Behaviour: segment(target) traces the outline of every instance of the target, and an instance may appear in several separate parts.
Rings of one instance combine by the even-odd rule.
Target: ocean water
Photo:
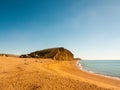
[[[116,77],[120,79],[120,60],[81,60],[77,63],[82,67],[82,69],[95,73],[109,76]]]

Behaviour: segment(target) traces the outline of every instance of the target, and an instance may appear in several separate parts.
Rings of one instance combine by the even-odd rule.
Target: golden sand
[[[78,61],[54,61],[50,59],[36,59],[24,58],[10,57],[6,57],[0,56],[0,90],[120,90],[120,80],[116,80],[111,78],[108,78],[101,76],[81,71],[76,65],[76,62]]]

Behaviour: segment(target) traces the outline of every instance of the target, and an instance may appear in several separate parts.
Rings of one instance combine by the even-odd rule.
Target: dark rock
[[[20,58],[29,58],[29,55],[25,54],[27,55],[21,55]]]

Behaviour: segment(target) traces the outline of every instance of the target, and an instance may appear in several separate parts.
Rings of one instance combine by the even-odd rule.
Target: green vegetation
[[[56,60],[73,60],[74,57],[72,53],[68,50],[62,47],[58,47],[60,48],[51,48],[38,51],[33,52],[29,54],[23,55],[22,55],[19,57],[26,58],[50,58]]]

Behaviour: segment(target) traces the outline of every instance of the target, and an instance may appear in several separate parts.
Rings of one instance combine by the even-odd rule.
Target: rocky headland
[[[50,48],[37,51],[33,52],[29,54],[25,54],[20,56],[22,58],[50,58],[54,60],[73,60],[74,58],[74,56],[72,52],[62,47],[58,47],[56,48]]]

